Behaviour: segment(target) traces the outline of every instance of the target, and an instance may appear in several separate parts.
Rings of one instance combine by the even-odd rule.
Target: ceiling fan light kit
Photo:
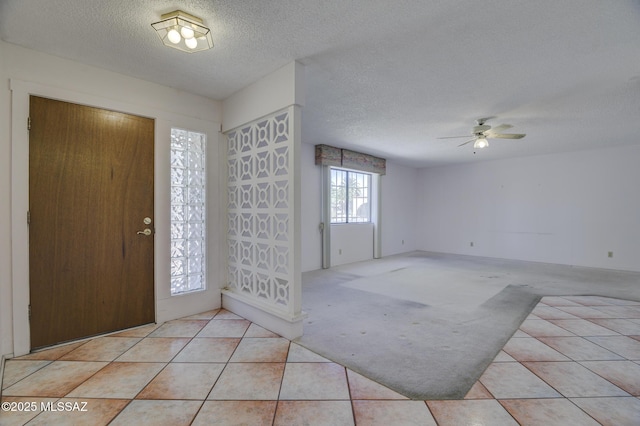
[[[474,149],[481,149],[489,146],[488,140],[489,138],[512,139],[520,139],[526,136],[526,134],[511,134],[501,133],[502,131],[514,127],[509,124],[502,124],[495,127],[485,124],[485,122],[496,117],[488,117],[484,118],[476,119],[477,125],[472,128],[471,133],[471,139],[457,146],[463,146],[473,142]],[[441,137],[437,139],[467,138],[470,136],[452,136],[450,137]]]
[[[486,138],[487,137],[482,136],[484,137],[479,137],[475,140],[474,145],[473,145],[475,149],[480,149],[485,148],[489,146],[489,144]]]

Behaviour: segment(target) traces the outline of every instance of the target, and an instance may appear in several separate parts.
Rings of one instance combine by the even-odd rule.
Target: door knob
[[[146,236],[150,236],[152,233],[151,229],[149,228],[147,228],[142,231],[137,231],[137,234],[141,234]]]

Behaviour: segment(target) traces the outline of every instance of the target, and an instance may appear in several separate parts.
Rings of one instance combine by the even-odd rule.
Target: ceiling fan
[[[480,118],[476,120],[477,124],[471,131],[472,139],[466,141],[459,145],[459,147],[474,142],[474,148],[479,149],[488,147],[488,138],[514,139],[520,139],[526,136],[526,134],[506,134],[501,132],[514,126],[505,123],[495,127],[485,124],[485,122],[496,117],[487,117],[483,118]],[[469,134],[465,136],[459,136],[441,137],[437,139],[462,138],[468,138]]]

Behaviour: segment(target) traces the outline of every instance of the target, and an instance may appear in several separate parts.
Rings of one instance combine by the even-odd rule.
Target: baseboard
[[[1,355],[0,358],[0,398],[2,397],[3,381],[4,373],[5,355]]]
[[[185,317],[220,308],[220,295],[219,290],[210,289],[203,292],[199,291],[177,295],[167,299],[158,299],[156,306],[156,323],[162,323],[176,319]]]
[[[304,312],[297,316],[290,317],[279,312],[275,312],[267,306],[260,306],[256,302],[229,291],[223,289],[222,294],[222,307],[227,310],[236,314],[264,328],[290,340],[302,336],[303,330],[303,321],[306,316]]]

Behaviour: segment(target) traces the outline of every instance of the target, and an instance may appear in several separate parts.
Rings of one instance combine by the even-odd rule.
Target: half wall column
[[[244,122],[234,116],[227,122],[243,122],[243,124],[224,130],[227,142],[227,257],[226,286],[223,290],[223,307],[289,339],[302,336],[301,283],[300,181],[301,106],[298,98],[286,98],[279,104],[284,106],[274,111],[269,109],[275,104],[272,89],[275,80],[286,88],[301,83],[298,74],[301,70],[299,64],[293,64],[266,78],[265,84],[259,82],[229,101],[230,111],[237,111],[261,117]],[[239,108],[240,103],[247,107]]]

